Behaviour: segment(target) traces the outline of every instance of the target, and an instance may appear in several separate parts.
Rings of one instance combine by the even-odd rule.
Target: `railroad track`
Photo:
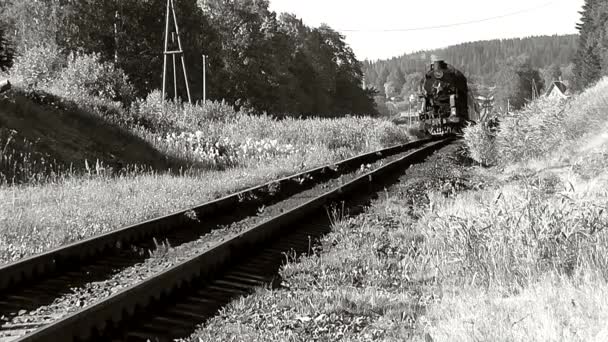
[[[362,193],[367,194],[391,173],[422,159],[432,151],[450,142],[452,138],[437,137],[362,155],[330,166],[319,168],[257,187],[187,210],[80,242],[0,268],[0,317],[6,318],[56,302],[58,298],[76,286],[110,278],[112,274],[148,259],[155,259],[140,251],[155,247],[152,237],[162,237],[173,245],[187,245],[201,236],[213,235],[212,230],[240,220],[244,222],[240,230],[223,232],[228,234],[191,249],[189,254],[142,277],[133,279],[133,283],[114,289],[100,301],[75,305],[77,310],[60,317],[42,314],[21,322],[6,323],[0,327],[0,340],[34,341],[114,340],[144,340],[159,335],[159,341],[186,335],[198,324],[236,296],[248,293],[255,287],[268,283],[276,273],[286,251],[303,252],[310,248],[312,240],[324,234],[329,227],[324,209],[328,204],[349,198],[363,187],[368,187]],[[262,208],[271,208],[282,201],[289,202],[289,211],[282,207],[261,220],[251,220]],[[376,163],[382,159],[386,164],[371,172],[355,172],[363,164]],[[332,183],[334,188],[319,195],[310,191],[324,184]],[[147,316],[140,314],[151,307],[157,308]],[[312,218],[305,224],[297,223],[308,215]],[[167,301],[174,306],[166,307]]]

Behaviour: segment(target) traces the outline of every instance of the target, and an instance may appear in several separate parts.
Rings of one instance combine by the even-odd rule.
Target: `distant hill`
[[[462,71],[472,82],[489,86],[494,83],[494,77],[504,61],[511,57],[516,57],[524,54],[528,55],[534,68],[543,69],[553,64],[566,69],[573,59],[577,48],[578,35],[554,35],[533,37],[471,42],[434,50],[417,52],[408,54],[388,60],[370,61],[363,62],[363,69],[367,86],[374,86],[381,94],[385,93],[385,84],[390,80],[401,90],[401,85],[414,82],[428,66],[432,54],[437,54],[443,57],[445,61]]]

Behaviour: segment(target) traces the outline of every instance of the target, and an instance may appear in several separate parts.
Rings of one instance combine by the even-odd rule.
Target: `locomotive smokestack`
[[[441,56],[437,55],[432,55],[431,58],[431,62],[433,65],[433,69],[436,70],[444,69],[446,68],[446,64]]]

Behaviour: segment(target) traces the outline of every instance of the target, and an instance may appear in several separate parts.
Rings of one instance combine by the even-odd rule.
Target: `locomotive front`
[[[468,111],[467,98],[468,92],[467,81],[464,75],[459,71],[439,58],[433,58],[433,62],[430,66],[430,70],[425,75],[420,84],[420,92],[419,96],[421,105],[419,115],[422,130],[431,134],[442,134],[452,132],[459,133],[468,119]]]

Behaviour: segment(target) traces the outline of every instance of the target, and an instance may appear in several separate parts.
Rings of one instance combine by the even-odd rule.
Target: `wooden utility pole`
[[[173,69],[172,67],[173,73],[174,93],[174,101],[177,102],[178,96],[177,77],[176,58],[176,54],[172,54],[172,59]],[[175,40],[175,33],[171,31],[171,37],[172,43],[174,46]]]
[[[206,102],[206,64],[207,56],[203,54],[202,56],[203,58],[203,104],[207,103]]]
[[[165,33],[164,46],[163,75],[162,96],[162,100],[164,103],[166,91],[167,56],[172,54],[174,62],[174,78],[175,96],[177,99],[177,88],[175,55],[180,55],[184,77],[184,80],[189,103],[191,103],[191,96],[188,81],[185,59],[180,37],[174,5],[174,0],[167,0]],[[173,19],[175,34],[177,36],[178,50],[168,50],[169,23],[172,16]]]

